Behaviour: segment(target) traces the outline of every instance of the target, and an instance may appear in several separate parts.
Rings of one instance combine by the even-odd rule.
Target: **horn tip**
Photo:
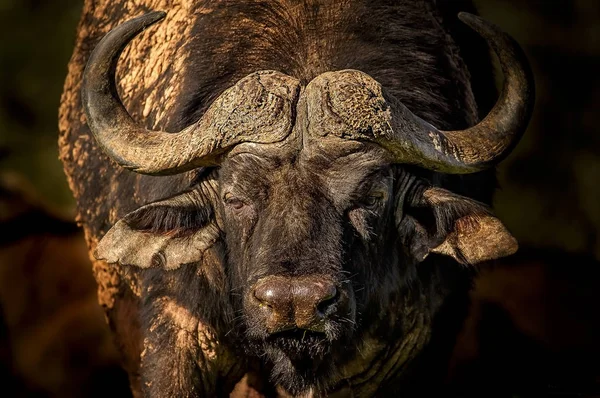
[[[485,38],[489,40],[489,37],[493,35],[500,36],[507,36],[499,27],[483,18],[477,15],[466,12],[458,12],[458,18],[465,24]]]
[[[154,11],[150,13],[150,14],[155,16],[156,18],[161,19],[165,18],[167,14],[165,11]]]
[[[458,18],[464,23],[470,26],[474,24],[476,24],[482,21],[482,18],[481,18],[476,15],[466,12],[462,11],[458,13]]]
[[[166,13],[165,11],[153,11],[149,13],[143,16],[143,17],[146,21],[149,24],[153,24],[165,18],[167,14]]]

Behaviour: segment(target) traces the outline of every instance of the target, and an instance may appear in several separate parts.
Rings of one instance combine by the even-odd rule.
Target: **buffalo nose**
[[[253,292],[254,297],[264,313],[267,329],[270,333],[274,333],[295,328],[305,329],[320,332],[324,332],[324,321],[331,313],[337,301],[338,293],[334,283],[322,277],[293,277],[271,276],[259,280]]]

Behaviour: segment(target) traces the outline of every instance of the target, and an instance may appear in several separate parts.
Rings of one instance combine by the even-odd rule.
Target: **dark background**
[[[598,339],[598,291],[600,287],[599,269],[591,270],[600,260],[600,120],[600,0],[481,0],[476,2],[482,16],[502,27],[520,43],[529,57],[536,79],[537,100],[534,116],[527,132],[515,151],[498,168],[500,184],[495,201],[496,211],[526,250],[541,249],[533,255],[538,265],[518,268],[525,271],[500,272],[481,280],[475,299],[484,302],[503,301],[513,323],[536,339],[567,355],[559,361],[580,361],[588,351],[600,353],[600,348],[587,343]],[[47,204],[71,218],[74,214],[74,203],[58,158],[57,141],[57,113],[82,1],[68,0],[0,0],[0,178],[16,174],[23,176]],[[3,239],[6,229],[0,232],[0,269],[17,265],[2,262]],[[0,199],[0,230],[5,215],[11,212],[6,202]],[[0,307],[13,305],[0,290]],[[573,344],[584,354],[571,357]],[[93,289],[90,270],[85,292]],[[520,371],[526,372],[530,362],[522,361]],[[82,362],[95,360],[93,354]],[[4,354],[0,344],[0,361]],[[89,266],[83,258],[82,267]],[[84,367],[76,361],[74,367]],[[99,311],[93,321],[98,322]],[[551,358],[559,358],[544,351]]]

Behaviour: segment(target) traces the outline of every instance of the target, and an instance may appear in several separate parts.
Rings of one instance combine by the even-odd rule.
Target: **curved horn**
[[[392,104],[392,125],[397,137],[389,142],[391,149],[396,148],[403,161],[407,161],[407,151],[414,162],[430,169],[455,174],[476,172],[490,167],[505,158],[519,141],[526,128],[532,113],[535,93],[533,76],[525,54],[515,40],[494,25],[475,15],[461,12],[459,18],[486,39],[498,56],[505,79],[502,91],[494,107],[480,123],[464,130],[448,131],[441,131],[416,116],[401,104]]]
[[[180,173],[197,167],[217,165],[220,157],[228,148],[241,142],[269,143],[281,141],[291,132],[292,108],[299,94],[299,81],[275,71],[263,71],[254,73],[244,78],[217,98],[198,122],[174,134],[162,131],[151,131],[134,121],[125,108],[118,95],[115,80],[115,74],[119,56],[128,43],[144,29],[165,17],[165,12],[152,12],[121,24],[107,34],[94,49],[84,72],[82,87],[82,100],[88,124],[98,143],[107,154],[120,165],[138,173],[160,175]]]

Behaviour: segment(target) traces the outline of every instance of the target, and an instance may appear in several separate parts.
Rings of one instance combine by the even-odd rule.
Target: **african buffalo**
[[[473,6],[467,1],[299,1],[111,2],[86,0],[60,110],[61,154],[90,247],[97,259],[94,265],[100,296],[122,352],[135,394],[160,397],[219,396],[230,394],[372,396],[425,395],[439,386],[465,313],[475,264],[514,253],[518,244],[489,208],[495,183],[493,166],[508,155],[524,132],[533,106],[533,81],[527,61],[516,42],[496,27],[473,14]],[[504,84],[496,104],[487,40],[502,65]]]

